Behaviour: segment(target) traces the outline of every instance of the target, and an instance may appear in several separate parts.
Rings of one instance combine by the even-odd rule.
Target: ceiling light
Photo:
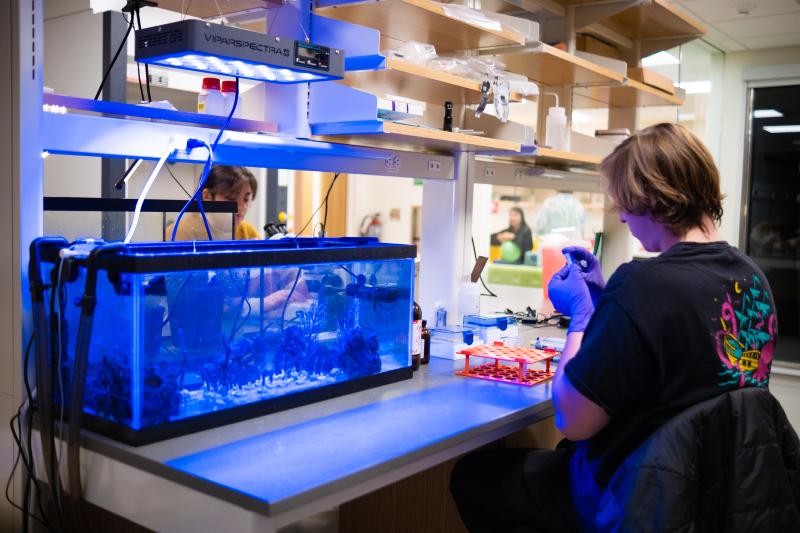
[[[800,133],[800,124],[794,124],[792,125],[784,125],[764,126],[763,129],[770,133]]]
[[[737,16],[749,16],[752,11],[758,6],[753,3],[742,3],[738,4],[732,6]]]
[[[704,80],[702,81],[691,81],[679,82],[678,86],[686,91],[686,94],[705,94],[711,92],[711,80]]]
[[[642,66],[647,68],[651,67],[675,65],[679,64],[679,60],[671,54],[665,51],[661,51],[642,59]]]
[[[757,119],[770,118],[778,118],[783,117],[782,113],[774,109],[763,109],[759,110],[753,110],[753,118]]]
[[[311,43],[284,39],[235,27],[213,24],[199,20],[188,19],[181,21],[136,31],[135,42],[135,58],[137,62],[201,72],[205,74],[218,74],[274,83],[302,83],[342,79],[344,75],[344,55],[342,51]]]

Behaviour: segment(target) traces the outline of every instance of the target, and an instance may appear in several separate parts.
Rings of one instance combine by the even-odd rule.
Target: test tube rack
[[[471,347],[460,351],[459,353],[465,355],[464,369],[456,372],[457,375],[525,386],[531,386],[551,379],[555,373],[551,371],[551,359],[558,354],[555,350],[505,346],[502,342],[495,342],[494,344]],[[493,362],[486,363],[470,368],[470,357],[479,357],[485,359],[492,359]],[[545,370],[529,368],[532,364],[545,363]]]

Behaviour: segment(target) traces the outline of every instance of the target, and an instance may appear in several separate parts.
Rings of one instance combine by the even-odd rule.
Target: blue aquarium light
[[[227,76],[234,76],[264,82],[291,84],[342,79],[344,75],[344,53],[340,50],[306,42],[285,39],[238,28],[213,24],[198,20],[186,20],[143,29],[136,32],[135,58],[137,62]]]

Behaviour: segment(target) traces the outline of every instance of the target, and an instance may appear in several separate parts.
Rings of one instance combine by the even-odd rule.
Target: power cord
[[[16,413],[9,422],[12,435],[17,447],[17,453],[5,489],[5,497],[11,506],[23,513],[23,531],[27,531],[27,518],[32,518],[41,524],[49,531],[55,531],[47,521],[41,501],[41,488],[37,479],[34,474],[35,469],[33,464],[32,443],[32,413],[35,409],[28,374],[30,352],[33,344],[33,334],[29,340],[26,347],[23,362],[23,380],[25,385],[26,399],[19,407]],[[10,494],[10,488],[20,461],[26,470],[25,493],[25,501],[29,502],[29,496],[31,484],[35,490],[37,506],[41,517],[29,510],[29,503],[25,503],[21,506],[14,502]],[[24,413],[27,419],[25,441],[23,441],[23,434],[22,419]]]
[[[325,206],[325,216],[322,228],[323,236],[324,236],[326,229],[325,225],[327,218],[327,210],[328,200],[333,187],[341,173],[337,172],[331,182],[327,190],[325,197],[323,201],[320,205],[312,214],[309,219],[299,232],[294,233],[299,236],[309,225],[312,221],[315,215]]]
[[[239,96],[239,77],[235,77],[235,90],[234,101],[230,111],[223,125],[219,131],[213,143],[210,147],[204,142],[190,139],[187,143],[187,151],[196,146],[204,145],[209,148],[209,156],[195,192],[181,210],[174,224],[171,239],[173,242],[177,235],[178,228],[184,214],[193,201],[197,202],[207,233],[209,240],[213,239],[202,202],[202,192],[213,164],[214,154],[217,148],[219,142],[224,132],[227,128],[236,110]]]
[[[165,166],[165,167],[172,178],[175,182],[187,196],[192,197],[192,193],[189,192],[178,179],[169,167],[169,165]]]
[[[98,100],[100,96],[112,69],[116,62],[121,52],[127,43],[127,40],[133,28],[134,24],[133,16],[131,16],[125,36],[121,41],[117,50],[105,72],[99,87],[94,97],[94,100]]]
[[[147,101],[152,102],[151,90],[150,85],[149,64],[145,63],[145,74],[147,94]],[[139,30],[141,31],[142,27],[140,15],[140,11],[141,7],[138,1],[136,1],[134,11],[132,14],[132,18],[135,12],[135,14]],[[141,90],[141,77],[139,74],[139,78],[140,92]],[[137,72],[139,72],[139,64],[137,61]]]

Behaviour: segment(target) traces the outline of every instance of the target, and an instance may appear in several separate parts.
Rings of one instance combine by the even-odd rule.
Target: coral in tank
[[[320,338],[320,333],[324,328],[327,315],[325,305],[319,302],[315,302],[306,310],[299,310],[294,318],[286,322],[283,329],[279,345],[273,360],[273,374],[288,374],[292,372],[305,372],[311,374],[326,373],[331,371],[333,367],[333,358],[330,349],[322,345]]]
[[[344,319],[340,322],[337,334],[337,366],[350,378],[362,377],[380,372],[381,368],[381,361],[379,353],[379,341],[377,336],[370,334],[356,323],[356,304],[352,303]]]
[[[89,372],[87,376],[86,393],[84,403],[85,407],[92,410],[97,415],[119,422],[130,423],[132,417],[130,372],[128,368],[104,355],[98,363]]]
[[[178,415],[181,401],[178,384],[179,373],[178,368],[166,363],[161,363],[158,369],[151,367],[146,370],[143,383],[142,425],[147,426],[169,422],[174,417]]]

